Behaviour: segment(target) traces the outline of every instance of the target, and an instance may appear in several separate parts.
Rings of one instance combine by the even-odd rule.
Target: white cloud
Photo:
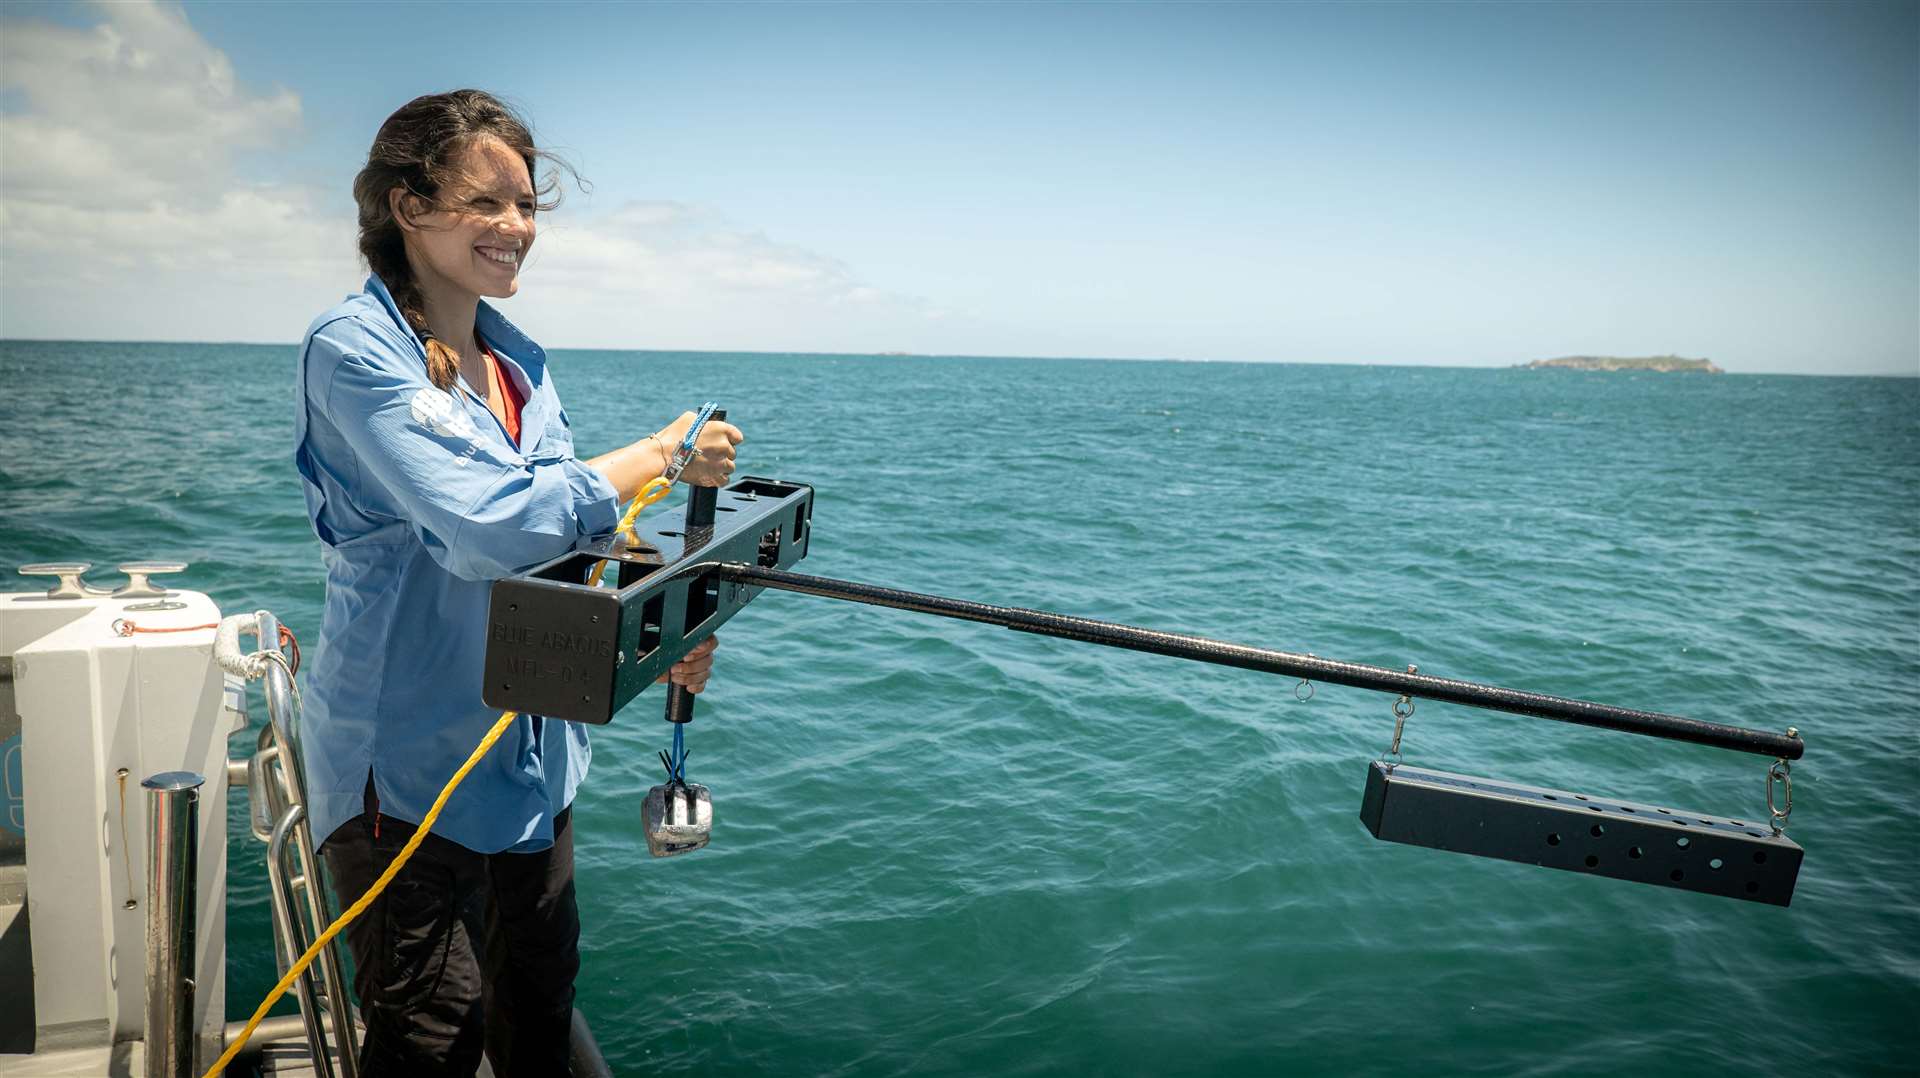
[[[9,18],[0,34],[0,86],[24,106],[0,116],[0,333],[26,336],[287,339],[311,313],[284,318],[272,296],[336,297],[356,276],[350,219],[316,213],[314,191],[244,183],[235,177],[235,152],[283,145],[299,133],[302,109],[297,95],[284,88],[257,90],[240,85],[227,56],[195,32],[178,6],[131,1],[96,6],[101,21],[88,28]],[[211,286],[238,289],[246,304],[207,303]]]
[[[833,302],[851,299],[870,301],[884,294],[860,282],[845,263],[801,247],[775,242],[759,232],[740,229],[712,210],[674,201],[632,202],[609,215],[577,224],[559,222],[542,238],[538,264],[551,279],[572,287],[589,286],[623,294],[644,293],[661,300],[681,301],[728,292],[753,293],[769,291]]]
[[[287,146],[301,134],[302,102],[290,89],[243,86],[226,54],[197,33],[177,5],[134,0],[96,5],[97,25],[74,27],[24,19],[0,20],[0,88],[20,106],[0,115],[0,336],[286,341],[363,278],[355,256],[355,224],[338,193],[246,182],[236,165],[238,154]],[[887,350],[916,347],[942,311],[865,282],[844,262],[731,222],[714,210],[679,201],[642,201],[594,217],[549,216],[511,314],[538,337],[557,345],[710,349]]]
[[[102,23],[84,29],[26,20],[9,20],[0,39],[0,88],[18,92],[28,107],[23,113],[0,116],[0,187],[9,199],[56,200],[68,205],[109,207],[158,199],[189,204],[212,199],[210,182],[225,179],[234,149],[270,146],[300,126],[300,99],[285,88],[254,94],[238,86],[230,60],[193,31],[180,8],[145,2],[101,4]]]
[[[605,215],[577,222],[561,218],[546,223],[529,264],[519,304],[529,321],[561,327],[554,335],[558,343],[579,346],[757,350],[878,351],[923,347],[926,330],[946,314],[922,299],[893,293],[862,280],[847,263],[807,248],[777,241],[760,231],[739,226],[711,208],[673,201],[636,201]]]

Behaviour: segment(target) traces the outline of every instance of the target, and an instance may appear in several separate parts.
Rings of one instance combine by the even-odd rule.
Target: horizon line
[[[1352,361],[1271,359],[1257,360],[1163,356],[1100,356],[1020,354],[988,354],[902,351],[850,352],[796,350],[649,348],[627,348],[591,346],[541,345],[546,352],[626,352],[646,354],[824,357],[828,358],[1009,360],[1256,365],[1321,366],[1463,370],[1527,370],[1529,361],[1513,364],[1424,363],[1409,361]],[[212,340],[145,338],[73,338],[0,336],[0,342],[131,345],[144,344],[231,346],[298,348],[300,342],[278,341]],[[1807,377],[1920,378],[1920,364],[1912,372],[1872,372],[1746,371],[1724,368],[1723,375]],[[1617,371],[1584,373],[1634,373]],[[1656,372],[1683,374],[1695,372]]]

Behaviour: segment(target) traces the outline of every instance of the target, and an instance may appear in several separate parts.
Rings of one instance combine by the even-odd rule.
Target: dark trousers
[[[473,1076],[484,1051],[500,1078],[566,1075],[579,934],[569,807],[556,818],[553,847],[538,853],[479,854],[431,832],[384,892],[344,933],[356,967],[353,980],[366,1030],[359,1057],[363,1078]],[[365,813],[345,823],[324,841],[322,852],[343,910],[361,897],[415,832],[413,826],[378,814],[370,782]]]

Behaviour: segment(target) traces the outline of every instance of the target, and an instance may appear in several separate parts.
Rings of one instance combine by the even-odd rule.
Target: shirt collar
[[[545,380],[546,354],[540,347],[491,306],[483,300],[479,304],[476,316],[476,329],[484,340],[499,353],[505,353],[521,368],[530,384],[520,418],[522,430],[531,432],[531,438],[523,434],[522,447],[530,451],[544,435],[548,409],[546,395],[541,391]]]
[[[525,374],[531,385],[521,416],[522,429],[535,431],[536,440],[545,427],[546,404],[541,388],[545,380],[546,352],[489,304],[482,299],[476,311],[476,331],[493,347],[510,355]],[[423,366],[426,360],[425,346],[401,312],[391,292],[376,273],[367,279],[365,290],[379,300],[394,323],[411,343]],[[523,438],[523,443],[530,446],[533,440]]]
[[[415,352],[424,364],[426,358],[424,345],[403,315],[389,289],[377,274],[372,274],[367,280],[365,287],[366,292],[378,299],[387,312],[392,321],[412,343]]]

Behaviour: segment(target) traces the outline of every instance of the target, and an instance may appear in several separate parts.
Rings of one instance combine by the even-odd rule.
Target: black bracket
[[[723,578],[718,567],[726,563],[785,569],[805,557],[811,532],[812,487],[750,475],[717,491],[713,525],[688,528],[684,509],[640,516],[632,544],[612,537],[492,585],[482,699],[491,707],[602,725],[696,645],[716,631],[763,589]],[[585,583],[594,565],[604,559],[614,588]]]
[[[1763,824],[1568,792],[1374,761],[1370,766],[1360,816],[1370,833],[1382,840],[1784,906],[1790,903],[1804,855],[1801,846]]]

